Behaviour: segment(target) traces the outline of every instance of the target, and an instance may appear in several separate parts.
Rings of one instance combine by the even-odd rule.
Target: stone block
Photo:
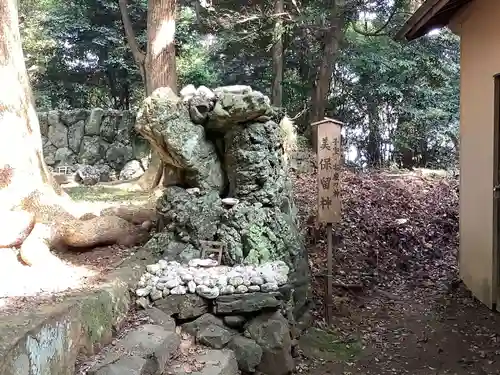
[[[227,344],[235,334],[235,333],[215,324],[211,324],[198,331],[196,336],[199,343],[210,347],[216,349],[221,349],[227,345]]]
[[[174,316],[179,319],[189,319],[198,317],[208,312],[209,310],[208,301],[195,294],[185,294],[183,295],[170,295],[165,298],[155,301],[154,304],[157,308],[169,315]]]
[[[223,315],[228,314],[235,314],[255,312],[267,309],[277,309],[281,306],[282,302],[280,299],[280,293],[266,293],[254,292],[256,293],[239,294],[219,296],[215,301],[214,310],[215,314],[219,314]]]
[[[194,371],[188,364],[181,362],[174,363],[167,369],[166,374],[171,375],[239,375],[238,364],[234,352],[226,349],[220,350],[208,350],[204,353],[195,356],[191,362],[199,364],[203,364],[203,368],[196,368]]]
[[[243,371],[252,373],[255,372],[256,368],[261,362],[263,352],[261,347],[253,340],[242,336],[234,336],[228,345],[228,348],[234,351],[238,364],[239,368]]]

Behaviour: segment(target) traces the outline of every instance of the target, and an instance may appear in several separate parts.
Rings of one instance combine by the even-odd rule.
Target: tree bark
[[[325,110],[331,85],[334,66],[338,56],[340,44],[343,37],[345,18],[344,12],[345,4],[345,0],[332,0],[330,19],[328,30],[325,33],[322,41],[323,45],[323,51],[322,56],[315,81],[311,98],[311,104],[310,123],[322,120],[325,115]],[[317,151],[317,132],[314,127],[312,130],[312,142],[314,150]]]
[[[127,221],[116,216],[102,217],[91,215],[87,221],[80,220],[77,208],[57,183],[48,169],[43,157],[40,129],[25,65],[19,31],[18,19],[17,0],[1,0],[0,5],[0,78],[9,90],[0,90],[0,130],[2,134],[0,138],[0,223],[2,227],[0,234],[0,247],[8,247],[19,246],[21,259],[29,265],[53,259],[50,255],[50,249],[56,247],[89,247],[101,244],[117,243],[130,244],[135,243],[145,233]]]
[[[271,103],[278,108],[283,106],[283,55],[284,51],[283,44],[283,22],[281,16],[284,11],[284,0],[275,0],[274,5],[274,15],[277,17],[274,28],[272,52],[273,72],[273,77]]]
[[[175,34],[176,0],[148,0],[147,37],[148,41],[146,55],[139,49],[127,10],[127,0],[119,0],[121,12],[128,43],[134,55],[135,60],[141,69],[145,86],[145,90],[147,97],[158,87],[169,87],[177,93],[177,81],[175,47]],[[138,185],[144,190],[152,190],[161,184],[169,184],[167,176],[178,175],[173,166],[165,165],[157,152],[152,147],[151,156],[151,161],[148,168],[138,181]]]
[[[147,95],[149,95],[156,89],[160,87],[169,87],[175,92],[177,92],[176,58],[175,53],[175,34],[176,0],[148,0],[148,17],[147,26],[148,44],[145,64],[147,73]]]

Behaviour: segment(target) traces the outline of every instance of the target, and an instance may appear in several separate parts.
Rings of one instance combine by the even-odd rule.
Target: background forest
[[[290,117],[294,118],[300,135],[309,136],[309,122],[322,118],[322,114],[342,120],[345,124],[344,139],[350,163],[360,167],[386,167],[391,166],[441,168],[454,168],[458,155],[459,50],[457,37],[447,31],[432,34],[411,43],[393,41],[394,35],[421,2],[413,0],[345,0],[342,13],[338,11],[339,1],[302,0],[246,1],[236,2],[221,0],[215,3],[183,0],[177,2],[176,39],[176,60],[179,89],[188,84],[211,86],[246,84],[270,96],[274,105],[285,107]],[[144,85],[126,39],[118,0],[20,0],[21,28],[24,52],[35,95],[38,110],[99,107],[121,109],[135,109],[144,97]],[[147,0],[129,0],[128,9],[139,44],[146,49]]]

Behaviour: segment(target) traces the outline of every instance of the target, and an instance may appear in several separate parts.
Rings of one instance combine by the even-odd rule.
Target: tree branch
[[[134,30],[133,29],[132,24],[127,8],[127,0],[119,0],[119,5],[120,9],[125,33],[127,40],[135,61],[140,68],[141,76],[145,79],[144,73],[142,68],[144,64],[146,55],[140,48],[137,42]]]
[[[370,37],[371,36],[381,36],[386,34],[381,31],[385,30],[397,12],[399,8],[399,2],[395,0],[391,13],[384,24],[376,30],[371,32],[367,31],[363,31],[359,29],[356,27],[354,22],[352,23],[352,27],[354,31],[364,36]]]

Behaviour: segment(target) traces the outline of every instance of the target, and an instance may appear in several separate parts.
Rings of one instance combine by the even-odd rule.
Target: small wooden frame
[[[59,166],[57,167],[56,168],[55,173],[58,173],[62,174],[67,175],[71,174],[71,167],[69,166]]]
[[[200,240],[200,244],[202,248],[201,257],[201,259],[205,259],[207,256],[207,254],[209,258],[211,253],[218,253],[217,262],[218,260],[218,265],[221,265],[224,246],[222,242],[216,241],[210,241]]]

